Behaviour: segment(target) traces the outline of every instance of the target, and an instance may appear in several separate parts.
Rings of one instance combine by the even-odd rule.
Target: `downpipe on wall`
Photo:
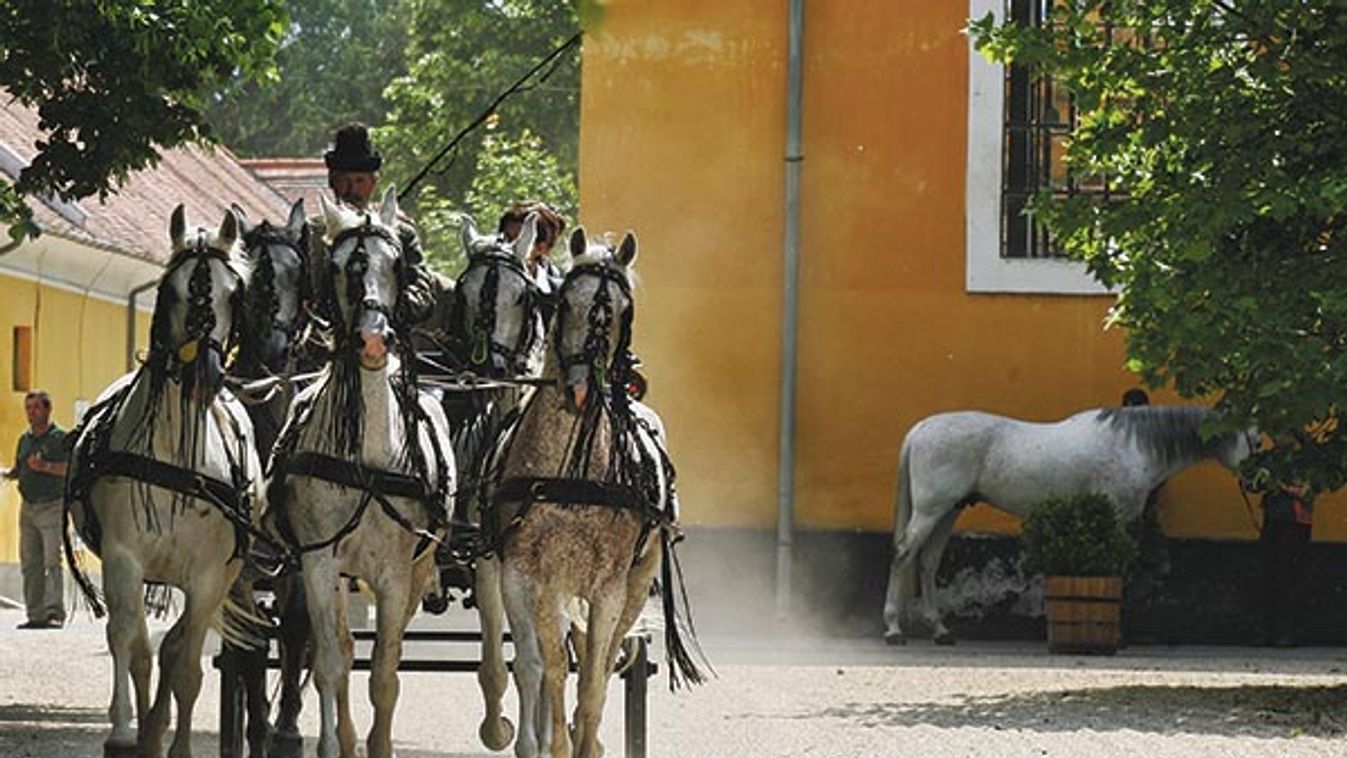
[[[800,188],[802,156],[802,58],[804,10],[803,0],[788,0],[789,8],[786,146],[785,155],[785,194],[781,387],[778,480],[778,510],[775,602],[777,617],[785,617],[790,613],[795,499],[795,437],[796,427]]]

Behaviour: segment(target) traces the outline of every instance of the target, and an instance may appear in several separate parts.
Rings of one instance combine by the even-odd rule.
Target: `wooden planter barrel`
[[[1045,594],[1049,649],[1053,653],[1110,655],[1115,653],[1120,641],[1122,578],[1115,577],[1047,576]]]

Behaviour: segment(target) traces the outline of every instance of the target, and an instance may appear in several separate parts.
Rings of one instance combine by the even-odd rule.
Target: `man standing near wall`
[[[62,540],[62,514],[67,455],[64,444],[64,432],[50,421],[52,403],[48,392],[33,389],[25,397],[25,409],[30,429],[19,438],[14,467],[2,472],[5,479],[17,479],[22,501],[20,513],[20,556],[27,621],[17,626],[21,629],[61,628],[65,621],[61,560]]]

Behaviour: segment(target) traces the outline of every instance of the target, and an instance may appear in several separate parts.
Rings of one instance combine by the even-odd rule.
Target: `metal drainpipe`
[[[790,612],[794,514],[795,506],[795,442],[796,420],[799,249],[800,178],[802,155],[802,61],[804,0],[789,0],[787,121],[785,163],[784,269],[779,457],[778,470],[778,510],[776,588],[776,611],[780,617]]]
[[[136,323],[136,299],[143,292],[156,286],[158,279],[146,282],[133,288],[128,294],[127,305],[126,330],[126,361],[127,371],[133,371],[135,367]]]

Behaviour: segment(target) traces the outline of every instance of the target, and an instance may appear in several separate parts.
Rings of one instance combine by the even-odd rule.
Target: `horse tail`
[[[911,453],[913,431],[905,437],[901,448],[894,502],[894,534],[893,538],[894,562],[898,560],[898,551],[902,545],[907,528],[912,518]],[[905,626],[909,623],[911,604],[916,594],[917,580],[917,555],[908,556],[901,567],[895,566],[890,578],[890,582],[898,582],[897,593],[903,617],[900,622]],[[916,546],[909,546],[910,550]]]
[[[74,528],[71,523],[70,510],[73,502],[69,499],[65,500],[62,511],[62,540],[66,561],[71,574],[84,599],[96,618],[102,618],[106,611],[101,593],[90,578],[87,569],[74,550]]]
[[[674,546],[676,542],[668,529],[663,529],[660,537],[663,550],[660,585],[665,621],[664,631],[666,656],[669,664],[669,684],[671,692],[683,686],[705,684],[709,676],[715,673],[699,644],[693,623],[682,569],[677,557]]]

